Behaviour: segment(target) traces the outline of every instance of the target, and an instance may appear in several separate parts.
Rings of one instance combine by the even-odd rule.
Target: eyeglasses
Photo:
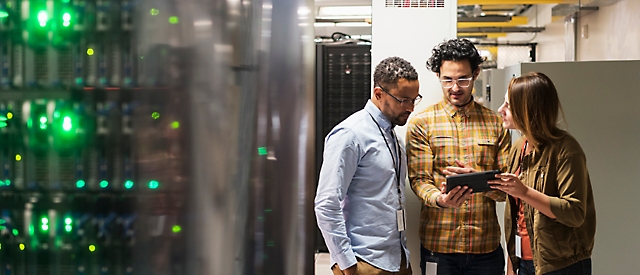
[[[386,93],[394,99],[401,105],[407,107],[416,105],[421,101],[422,97],[419,93],[416,98],[410,100],[408,99],[399,99],[390,93],[384,88],[381,86],[377,86],[380,88]]]
[[[473,78],[461,78],[457,80],[449,79],[441,79],[440,81],[443,88],[452,88],[456,83],[459,87],[464,88],[469,87],[471,83],[472,79]]]

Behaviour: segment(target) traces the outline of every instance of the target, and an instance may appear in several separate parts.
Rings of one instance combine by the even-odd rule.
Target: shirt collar
[[[443,107],[446,112],[450,117],[454,117],[457,114],[463,116],[469,117],[471,112],[476,109],[476,103],[472,95],[471,100],[471,102],[465,106],[461,108],[457,107],[452,104],[445,98],[442,102]]]
[[[372,116],[380,127],[381,128],[385,131],[391,131],[395,126],[390,121],[378,108],[370,99],[366,104],[364,109]]]

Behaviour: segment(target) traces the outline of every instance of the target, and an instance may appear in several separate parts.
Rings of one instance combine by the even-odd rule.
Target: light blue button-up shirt
[[[401,260],[401,253],[406,253],[406,259],[410,259],[406,245],[405,232],[398,232],[397,210],[404,208],[405,200],[404,189],[407,167],[404,145],[398,144],[391,132],[394,126],[370,100],[363,109],[353,114],[332,129],[325,139],[323,159],[315,202],[315,211],[319,227],[329,250],[332,264],[337,263],[343,270],[357,263],[356,257],[386,271],[395,272],[399,271]],[[400,186],[401,198],[399,200],[397,175],[392,154],[397,159],[397,145],[400,145]],[[378,125],[384,134],[384,139],[379,129]]]

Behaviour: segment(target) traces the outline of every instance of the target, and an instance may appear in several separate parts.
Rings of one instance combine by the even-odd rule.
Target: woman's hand
[[[525,197],[529,189],[526,185],[524,185],[520,179],[514,174],[506,173],[497,174],[495,180],[489,180],[488,183],[492,189],[496,189],[504,192],[514,197],[522,198]]]
[[[444,169],[442,171],[446,176],[450,176],[454,175],[470,173],[476,172],[475,170],[468,165],[456,159],[455,162],[458,167],[452,166],[448,166]]]

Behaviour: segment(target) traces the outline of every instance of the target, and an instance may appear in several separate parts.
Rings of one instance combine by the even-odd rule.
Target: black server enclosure
[[[317,44],[316,49],[316,149],[316,163],[318,175],[322,164],[324,143],[325,136],[340,122],[355,112],[363,108],[371,94],[372,71],[371,64],[371,45],[349,44]],[[323,252],[328,251],[321,233],[317,229],[316,250]]]

